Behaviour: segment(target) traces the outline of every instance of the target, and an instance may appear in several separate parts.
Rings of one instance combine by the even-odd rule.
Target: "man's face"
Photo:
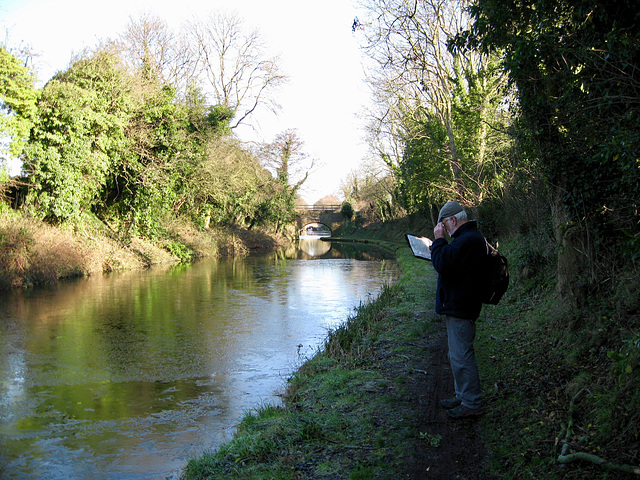
[[[451,235],[455,232],[457,225],[457,219],[454,217],[448,217],[443,220],[443,223],[448,234]]]

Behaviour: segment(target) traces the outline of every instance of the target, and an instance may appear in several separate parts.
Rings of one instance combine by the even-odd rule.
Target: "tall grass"
[[[84,274],[87,268],[86,264],[87,256],[85,249],[80,245],[71,233],[24,218],[12,218],[4,217],[0,222],[0,288],[9,288],[51,283],[63,278],[67,278]]]
[[[389,305],[393,304],[394,288],[385,285],[378,301],[359,305],[354,315],[348,319],[346,323],[329,332],[324,343],[324,350],[329,357],[341,363],[351,364],[362,358],[370,355],[371,341],[375,339],[375,331],[379,326],[379,320],[388,313]]]

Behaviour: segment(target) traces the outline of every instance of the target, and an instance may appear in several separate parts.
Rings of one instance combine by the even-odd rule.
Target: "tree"
[[[356,171],[351,172],[343,182],[341,188],[346,201],[350,201],[360,206],[359,210],[361,215],[373,221],[382,221],[401,217],[406,214],[399,200],[400,191],[394,177],[381,171],[374,163],[363,166]]]
[[[86,53],[66,71],[55,76],[45,87],[38,105],[38,114],[27,151],[26,169],[33,184],[30,200],[46,219],[53,222],[79,222],[84,214],[94,213],[125,238],[134,233],[155,237],[161,230],[165,216],[176,213],[189,195],[190,177],[205,151],[203,144],[209,140],[207,133],[199,135],[192,126],[198,121],[197,97],[193,101],[194,111],[190,112],[185,104],[176,101],[175,90],[170,86],[160,84],[155,78],[131,75],[113,51],[100,50]]]
[[[198,164],[191,179],[193,200],[188,206],[192,216],[199,219],[207,229],[211,220],[222,225],[246,225],[250,227],[268,223],[272,215],[268,207],[269,202],[273,196],[274,181],[269,172],[260,166],[256,158],[249,152],[241,147],[237,141],[232,138],[222,138],[210,143],[206,159]]]
[[[136,96],[135,109],[131,111],[127,128],[127,136],[130,146],[130,154],[117,165],[109,187],[111,192],[119,192],[113,204],[117,209],[119,216],[126,221],[126,232],[133,228],[135,232],[153,237],[162,230],[164,216],[179,210],[182,201],[181,194],[184,189],[189,189],[189,177],[202,149],[199,145],[200,140],[197,136],[192,139],[188,130],[188,116],[185,107],[175,101],[175,91],[169,85],[149,84],[145,88],[136,90],[140,96]]]
[[[35,80],[33,73],[25,66],[21,65],[18,59],[3,47],[0,46],[0,87],[0,133],[8,136],[10,140],[5,154],[17,157],[21,155],[26,144],[36,112],[37,91],[34,86]]]
[[[122,60],[135,76],[164,85],[170,85],[181,95],[186,95],[189,88],[195,83],[197,76],[196,68],[197,62],[185,34],[176,33],[169,27],[165,21],[154,15],[146,13],[135,19],[131,18],[123,33],[116,40],[108,41],[105,48],[112,49]]]
[[[311,158],[304,150],[304,143],[300,138],[295,129],[289,129],[277,135],[272,143],[264,145],[260,152],[265,167],[274,173],[277,180],[283,184],[291,187],[291,194],[295,195],[301,186],[305,183],[313,169],[315,164],[315,160]]]
[[[116,58],[105,52],[98,53],[79,60],[68,70],[58,74],[44,86],[38,103],[29,145],[26,150],[25,169],[33,186],[29,199],[47,219],[56,222],[79,219],[82,213],[90,211],[103,192],[114,165],[128,155],[129,143],[125,135],[130,107],[130,85],[125,71],[120,67]]]
[[[351,218],[352,220],[354,214],[354,210],[352,204],[348,201],[346,201],[342,204],[340,212],[347,222],[351,221]]]
[[[432,0],[419,2],[367,0],[362,3],[369,11],[370,19],[363,28],[366,36],[365,50],[378,68],[369,77],[378,105],[371,115],[370,134],[373,144],[397,179],[410,210],[428,208],[443,196],[464,199],[466,204],[477,204],[494,193],[497,162],[502,156],[488,146],[508,143],[508,138],[500,133],[509,117],[495,114],[503,96],[503,76],[491,57],[475,52],[449,49],[449,43],[459,31],[469,25],[470,19],[466,11],[467,2],[451,0]],[[438,175],[422,176],[427,171]]]
[[[263,145],[258,153],[264,167],[273,173],[278,187],[273,193],[277,196],[272,199],[271,210],[279,212],[275,223],[280,226],[293,221],[295,213],[295,198],[301,186],[305,183],[314,167],[315,161],[304,150],[304,143],[299,137],[295,130],[288,130],[277,135],[272,143]]]
[[[640,54],[640,31],[637,26],[638,10],[633,2],[576,1],[502,2],[495,0],[479,0],[471,9],[475,20],[472,29],[461,38],[470,47],[501,54],[512,83],[517,89],[519,106],[524,126],[523,146],[534,151],[547,181],[553,188],[554,221],[560,246],[559,265],[559,288],[563,297],[577,305],[586,293],[580,285],[604,285],[603,278],[611,278],[619,258],[626,251],[632,251],[634,260],[640,257],[640,226],[637,201],[640,196],[640,171],[637,160],[640,156],[638,73]]]
[[[245,33],[241,20],[236,16],[211,15],[201,20],[192,22],[188,27],[195,55],[198,60],[199,71],[204,74],[213,96],[211,104],[220,106],[233,114],[232,129],[247,121],[260,106],[276,111],[279,107],[273,96],[274,92],[286,81],[286,77],[278,70],[279,58],[264,58],[264,47],[257,31]]]

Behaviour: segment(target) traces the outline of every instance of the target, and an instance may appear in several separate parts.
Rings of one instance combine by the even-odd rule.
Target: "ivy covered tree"
[[[304,150],[304,143],[300,138],[295,130],[291,129],[277,135],[272,143],[265,145],[260,153],[264,166],[273,173],[277,183],[277,187],[273,193],[272,198],[269,203],[267,210],[273,222],[278,226],[293,222],[295,214],[295,199],[301,186],[305,183],[314,168],[315,162]]]
[[[189,187],[189,179],[202,151],[198,144],[200,137],[188,135],[188,117],[185,106],[175,101],[175,90],[171,87],[148,80],[141,83],[136,81],[133,93],[135,109],[131,111],[127,128],[127,136],[130,146],[130,153],[123,162],[116,165],[108,189],[113,201],[109,207],[114,207],[126,231],[131,231],[153,237],[162,231],[165,217],[179,210],[182,192]]]
[[[636,261],[640,256],[640,218],[637,201],[640,196],[640,135],[639,84],[637,72],[640,65],[640,11],[634,2],[531,0],[507,3],[496,0],[478,0],[471,9],[475,21],[472,29],[460,38],[469,46],[501,54],[512,83],[517,89],[519,107],[523,123],[521,147],[534,152],[547,181],[553,187],[554,220],[560,245],[559,272],[560,291],[565,298],[577,302],[587,293],[579,285],[603,285],[602,280],[612,277],[621,254],[628,251]]]
[[[79,60],[68,70],[57,75],[45,85],[37,105],[37,113],[27,150],[25,169],[33,186],[29,199],[43,217],[54,222],[79,220],[84,212],[90,212],[104,193],[108,179],[113,173],[115,164],[124,161],[130,154],[126,132],[131,108],[130,83],[125,71],[119,68],[117,59],[102,51],[96,55]]]

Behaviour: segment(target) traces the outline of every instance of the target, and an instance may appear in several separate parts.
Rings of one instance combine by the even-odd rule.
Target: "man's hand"
[[[445,233],[446,231],[444,223],[440,222],[435,226],[434,231],[434,237],[437,238],[445,238]]]

